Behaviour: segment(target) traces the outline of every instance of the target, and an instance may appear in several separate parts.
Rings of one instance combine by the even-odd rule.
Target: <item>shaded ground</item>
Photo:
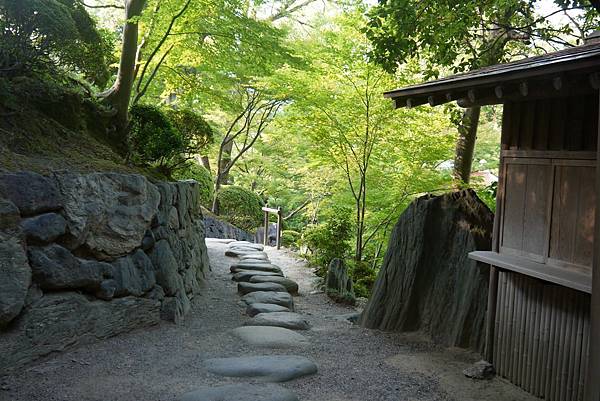
[[[538,400],[499,378],[483,383],[464,378],[460,371],[479,358],[463,351],[438,348],[417,335],[400,335],[359,328],[334,317],[352,312],[351,308],[333,304],[322,293],[314,293],[315,278],[306,267],[289,252],[266,249],[271,261],[282,267],[287,276],[299,282],[301,295],[295,298],[296,309],[311,321],[314,329],[302,333],[312,341],[309,346],[291,351],[255,349],[240,343],[227,332],[249,320],[236,292],[236,284],[230,280],[229,265],[234,259],[222,256],[227,245],[208,241],[212,270],[205,293],[193,301],[193,310],[183,325],[177,326],[165,322],[153,328],[137,331],[96,344],[82,347],[45,359],[14,375],[0,378],[0,401],[58,400],[63,401],[123,401],[127,400],[166,401],[176,400],[179,396],[200,386],[248,381],[240,379],[218,377],[207,372],[203,365],[203,359],[217,357],[295,353],[312,359],[319,367],[319,374],[283,384],[305,401],[531,401]]]

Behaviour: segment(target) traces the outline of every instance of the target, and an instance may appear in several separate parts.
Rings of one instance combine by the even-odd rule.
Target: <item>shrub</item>
[[[194,162],[191,162],[185,166],[185,168],[178,170],[173,177],[180,180],[193,179],[199,183],[200,191],[200,198],[201,204],[207,208],[211,207],[213,191],[213,179],[210,172],[202,166]]]
[[[178,130],[182,137],[185,145],[183,153],[190,154],[195,154],[204,149],[214,141],[214,133],[211,127],[201,115],[189,109],[167,109],[166,114],[173,126]]]
[[[377,276],[377,271],[370,267],[368,263],[363,261],[357,262],[353,260],[348,260],[349,269],[349,273],[353,281],[355,293],[357,297],[361,297],[368,298],[370,295]]]
[[[221,216],[232,224],[245,230],[252,230],[261,225],[263,221],[263,214],[262,210],[263,202],[261,198],[254,192],[238,186],[229,185],[221,188],[217,194],[217,199],[219,206],[219,211]]]
[[[301,233],[291,230],[283,230],[281,236],[282,245],[285,247],[291,248],[293,249],[298,247],[299,240],[301,239]]]
[[[33,70],[59,66],[82,73],[88,79],[101,87],[105,85],[110,77],[108,66],[113,43],[110,35],[98,30],[94,21],[79,0],[0,0],[0,72],[6,75],[18,75]]]
[[[182,136],[173,126],[163,111],[158,107],[146,105],[136,105],[131,108],[130,113],[129,136],[128,136],[130,148],[130,158],[134,163],[142,165],[149,165],[156,164],[165,171],[166,175],[170,175],[170,169],[168,165],[171,160],[182,151],[184,144]]]
[[[317,275],[324,277],[326,273],[328,264],[335,258],[345,259],[350,250],[348,243],[352,236],[351,210],[347,208],[339,206],[334,206],[327,214],[327,219],[325,223],[309,226],[304,231],[302,235],[301,243],[307,247],[309,251],[309,260],[318,266]]]

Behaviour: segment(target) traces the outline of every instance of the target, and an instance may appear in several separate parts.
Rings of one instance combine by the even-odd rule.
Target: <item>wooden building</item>
[[[384,95],[394,100],[397,107],[412,107],[429,103],[433,106],[452,101],[464,107],[478,105],[503,104],[503,115],[498,193],[492,252],[472,252],[469,256],[490,266],[490,284],[488,305],[485,358],[495,366],[497,373],[537,396],[552,401],[600,401],[600,222],[600,189],[600,169],[596,168],[598,157],[599,117],[600,43],[596,42],[550,54],[486,68],[388,92]]]

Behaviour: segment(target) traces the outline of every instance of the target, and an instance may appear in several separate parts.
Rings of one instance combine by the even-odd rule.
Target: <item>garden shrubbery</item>
[[[232,224],[242,229],[250,231],[262,225],[263,221],[263,210],[262,212],[263,200],[257,194],[250,190],[237,186],[229,185],[221,188],[217,194],[217,200],[219,207],[220,216]]]
[[[159,107],[146,105],[136,105],[130,108],[130,118],[128,138],[129,144],[129,159],[137,165],[155,167],[161,173],[168,177],[173,176],[176,171],[181,169],[185,170],[194,156],[213,141],[213,131],[206,121],[199,115],[189,110],[180,110],[170,109],[164,110]]]
[[[207,208],[211,207],[213,196],[213,179],[210,172],[202,166],[192,161],[185,169],[178,170],[173,177],[179,180],[192,179],[199,183],[200,193],[200,200],[202,205]]]

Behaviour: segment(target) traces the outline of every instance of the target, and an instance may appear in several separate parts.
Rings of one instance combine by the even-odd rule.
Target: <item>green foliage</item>
[[[312,263],[318,266],[317,274],[323,278],[326,274],[329,263],[335,258],[345,259],[351,250],[348,242],[352,237],[352,227],[351,218],[352,210],[343,206],[335,205],[329,210],[325,223],[308,226],[302,234],[301,243],[307,247],[309,252],[307,256]]]
[[[230,185],[221,188],[217,194],[217,199],[219,207],[220,216],[232,224],[245,230],[254,230],[262,224],[263,220],[263,214],[262,210],[263,202],[261,198],[254,192],[238,186]]]
[[[155,164],[168,171],[168,163],[181,152],[184,147],[184,141],[181,134],[172,124],[165,113],[158,107],[146,105],[135,105],[130,110],[129,140],[130,146],[130,159],[137,164],[146,165],[151,165]]]
[[[476,192],[479,198],[488,206],[491,211],[495,213],[496,209],[496,204],[497,190],[498,182],[494,182],[489,185],[481,188],[476,188]]]
[[[171,109],[167,109],[166,114],[175,129],[179,131],[186,146],[185,153],[198,153],[214,142],[214,131],[207,121],[199,114],[187,108],[179,109]]]
[[[79,72],[98,86],[103,87],[110,77],[108,68],[110,56],[114,43],[111,35],[97,30],[96,25],[80,1],[73,0],[0,0],[0,73],[7,75],[18,75],[35,70],[58,66],[67,70]]]
[[[213,179],[210,172],[202,166],[194,162],[191,162],[183,168],[179,170],[174,174],[174,178],[180,180],[193,179],[199,183],[200,197],[201,204],[206,208],[210,208],[212,204],[214,185]]]
[[[348,260],[347,263],[349,267],[349,274],[353,281],[355,294],[358,297],[368,298],[370,295],[377,276],[377,270],[373,269],[369,264],[363,261],[359,262],[352,260]]]
[[[288,248],[295,249],[297,248],[302,235],[300,232],[292,230],[282,230],[281,237],[281,239],[283,246]]]

